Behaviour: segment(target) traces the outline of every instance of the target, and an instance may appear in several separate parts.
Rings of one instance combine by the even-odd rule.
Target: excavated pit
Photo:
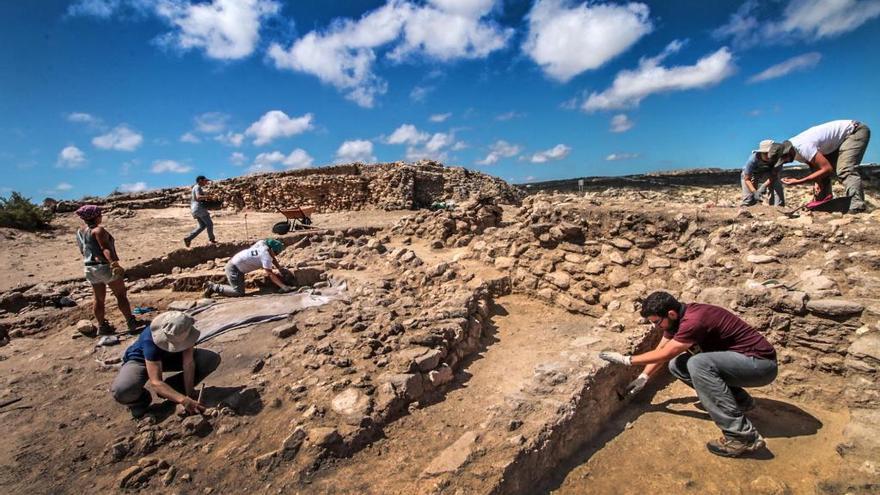
[[[159,489],[331,493],[525,493],[600,491],[613,485],[614,466],[640,455],[619,450],[646,441],[637,434],[649,425],[663,429],[665,422],[649,422],[652,414],[689,393],[661,380],[641,400],[619,401],[617,393],[638,371],[604,363],[595,356],[604,348],[637,353],[652,347],[659,336],[637,317],[637,301],[655,289],[667,289],[686,301],[709,302],[731,308],[765,334],[780,353],[780,376],[773,385],[757,391],[764,423],[784,432],[768,438],[782,455],[797,451],[798,435],[813,439],[829,469],[817,469],[812,482],[820,493],[871,493],[877,486],[876,427],[880,366],[878,217],[804,216],[791,220],[766,207],[744,216],[731,209],[707,209],[682,203],[652,207],[632,198],[595,195],[534,195],[515,208],[477,200],[450,210],[416,213],[391,228],[325,230],[287,235],[282,259],[297,285],[320,289],[331,278],[348,282],[349,299],[302,311],[282,323],[261,324],[227,334],[208,344],[225,358],[220,370],[209,378],[206,396],[215,413],[202,421],[178,419],[163,405],[152,420],[132,423],[105,393],[121,347],[107,351],[76,335],[71,325],[87,315],[88,290],[80,280],[36,285],[2,295],[3,321],[14,337],[1,353],[0,369],[6,377],[0,400],[21,396],[27,390],[57,412],[51,416],[35,411],[1,411],[14,434],[0,461],[0,486],[10,493],[68,493],[95,486],[99,491]],[[247,242],[232,242],[189,250],[175,250],[129,269],[131,298],[163,308],[192,305],[205,281],[222,279],[222,263]],[[624,494],[654,489],[671,493],[696,487],[707,493],[725,493],[730,486],[685,474],[649,485],[634,479]],[[771,481],[746,479],[747,483],[801,490],[782,470]],[[251,277],[247,287],[253,294],[271,291],[259,277]],[[787,421],[806,421],[803,431],[777,426]],[[668,449],[686,457],[702,446]],[[602,465],[607,479],[589,472]],[[284,338],[272,332],[285,325]],[[711,435],[711,422],[699,430]]]

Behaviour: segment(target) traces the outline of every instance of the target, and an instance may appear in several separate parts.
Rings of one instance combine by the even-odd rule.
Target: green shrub
[[[12,192],[9,198],[0,197],[0,226],[15,228],[26,230],[33,230],[47,227],[52,218],[52,214],[33,203],[27,198],[16,192]]]

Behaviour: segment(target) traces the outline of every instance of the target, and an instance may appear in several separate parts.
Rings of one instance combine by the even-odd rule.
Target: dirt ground
[[[63,280],[82,276],[82,258],[76,246],[75,231],[83,224],[73,213],[57,215],[51,231],[34,233],[4,228],[0,230],[0,266],[6,266],[0,279],[0,292],[19,285]],[[183,246],[183,238],[196,226],[188,208],[175,207],[164,209],[131,210],[135,216],[121,218],[110,212],[104,218],[103,225],[115,238],[118,253],[123,266],[129,266],[151,259],[158,258]],[[218,241],[258,239],[273,235],[271,231],[272,224],[285,219],[278,213],[217,211],[212,213],[215,235]],[[358,226],[386,227],[411,212],[401,211],[365,210],[313,214],[313,227],[320,228],[341,229]],[[203,232],[192,242],[194,246],[208,243],[207,233]]]

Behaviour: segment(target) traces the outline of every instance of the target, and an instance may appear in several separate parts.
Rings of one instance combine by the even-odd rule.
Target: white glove
[[[599,358],[612,363],[621,364],[627,366],[631,366],[631,356],[627,356],[616,352],[608,351],[603,351],[599,353]]]
[[[634,395],[640,392],[645,386],[647,382],[649,377],[644,373],[642,373],[634,380],[628,384],[624,392],[626,396]]]

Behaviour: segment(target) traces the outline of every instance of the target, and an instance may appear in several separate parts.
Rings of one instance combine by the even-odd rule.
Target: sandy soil
[[[22,284],[64,280],[82,276],[82,260],[75,243],[75,231],[82,223],[73,213],[57,216],[53,222],[54,230],[34,233],[0,228],[0,266],[8,267],[0,278],[0,292]],[[115,238],[118,252],[123,266],[128,266],[164,255],[183,246],[182,238],[196,226],[188,208],[177,207],[164,209],[134,210],[135,214],[132,218],[117,218],[111,211],[104,220],[104,225]],[[283,220],[283,216],[276,213],[218,211],[212,213],[216,238],[220,241],[258,239],[272,235],[271,228],[274,223]],[[413,212],[405,211],[364,210],[313,215],[313,226],[320,228],[347,228],[357,226],[374,226],[381,227],[393,225],[398,219]],[[208,243],[207,233],[203,232],[193,242],[193,246]]]

